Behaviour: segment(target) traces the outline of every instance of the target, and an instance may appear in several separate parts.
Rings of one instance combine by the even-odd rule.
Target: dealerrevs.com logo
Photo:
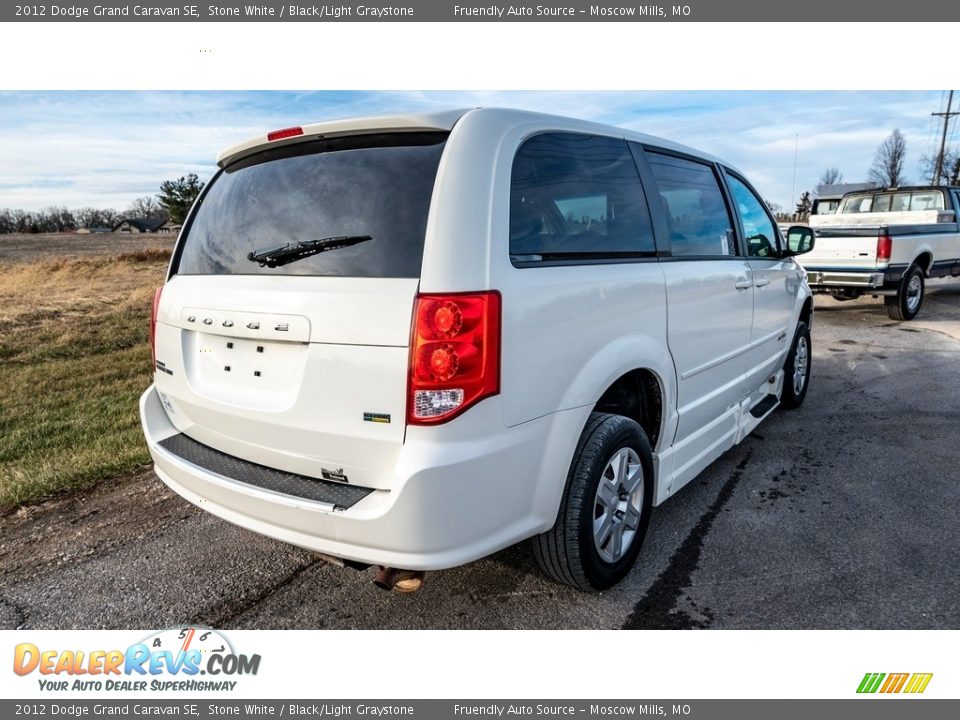
[[[888,694],[920,694],[924,692],[933,677],[933,673],[871,673],[867,672],[864,676],[856,690],[857,694],[871,694],[875,693]]]
[[[40,689],[46,691],[231,691],[237,687],[237,677],[257,675],[261,660],[260,654],[238,654],[224,634],[206,628],[187,626],[164,630],[132,644],[124,650],[94,649],[90,650],[41,648],[31,643],[21,643],[15,646],[13,669],[18,676],[30,676],[36,674]]]

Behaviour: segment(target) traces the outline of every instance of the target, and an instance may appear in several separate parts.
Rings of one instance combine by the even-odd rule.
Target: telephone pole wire
[[[960,115],[960,111],[951,112],[954,91],[950,89],[949,94],[946,112],[940,113],[932,113],[933,116],[943,117],[943,129],[940,148],[937,157],[934,174],[932,180],[932,184],[938,184],[942,174],[944,164],[947,133],[949,124],[951,117]]]

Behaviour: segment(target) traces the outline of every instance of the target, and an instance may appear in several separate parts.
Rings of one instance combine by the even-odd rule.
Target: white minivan
[[[181,496],[229,522],[347,563],[381,566],[380,580],[457,566],[529,538],[543,571],[557,580],[586,590],[609,588],[628,573],[640,550],[651,513],[779,406],[796,407],[809,387],[812,303],[805,273],[794,258],[814,244],[809,228],[792,228],[785,242],[764,202],[741,174],[720,160],[662,139],[583,121],[501,108],[323,122],[266,133],[227,150],[183,227],[165,284],[156,293],[151,329],[156,379],[140,400],[143,427],[158,476]]]

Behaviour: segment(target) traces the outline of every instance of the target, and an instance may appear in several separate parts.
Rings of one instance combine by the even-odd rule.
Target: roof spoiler
[[[258,135],[231,147],[220,154],[217,159],[217,165],[221,168],[270,147],[299,143],[320,138],[388,132],[393,131],[405,132],[426,131],[450,131],[456,123],[470,109],[460,109],[447,112],[380,116],[336,120],[310,124],[288,128]]]

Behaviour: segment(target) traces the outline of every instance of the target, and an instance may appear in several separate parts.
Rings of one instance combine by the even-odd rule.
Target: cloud
[[[711,152],[743,170],[767,198],[789,207],[802,190],[813,188],[823,168],[838,166],[849,182],[864,178],[877,145],[896,127],[905,134],[908,144],[908,175],[919,181],[919,156],[932,152],[938,127],[929,114],[940,109],[941,92],[732,92],[710,91],[656,92],[385,91],[381,92],[209,92],[187,91],[143,92],[0,92],[0,206],[34,209],[51,205],[116,207],[122,209],[137,197],[155,194],[161,181],[194,171],[204,179],[213,174],[215,157],[223,148],[267,129],[344,116],[482,106],[507,106],[573,116],[639,130]]]

